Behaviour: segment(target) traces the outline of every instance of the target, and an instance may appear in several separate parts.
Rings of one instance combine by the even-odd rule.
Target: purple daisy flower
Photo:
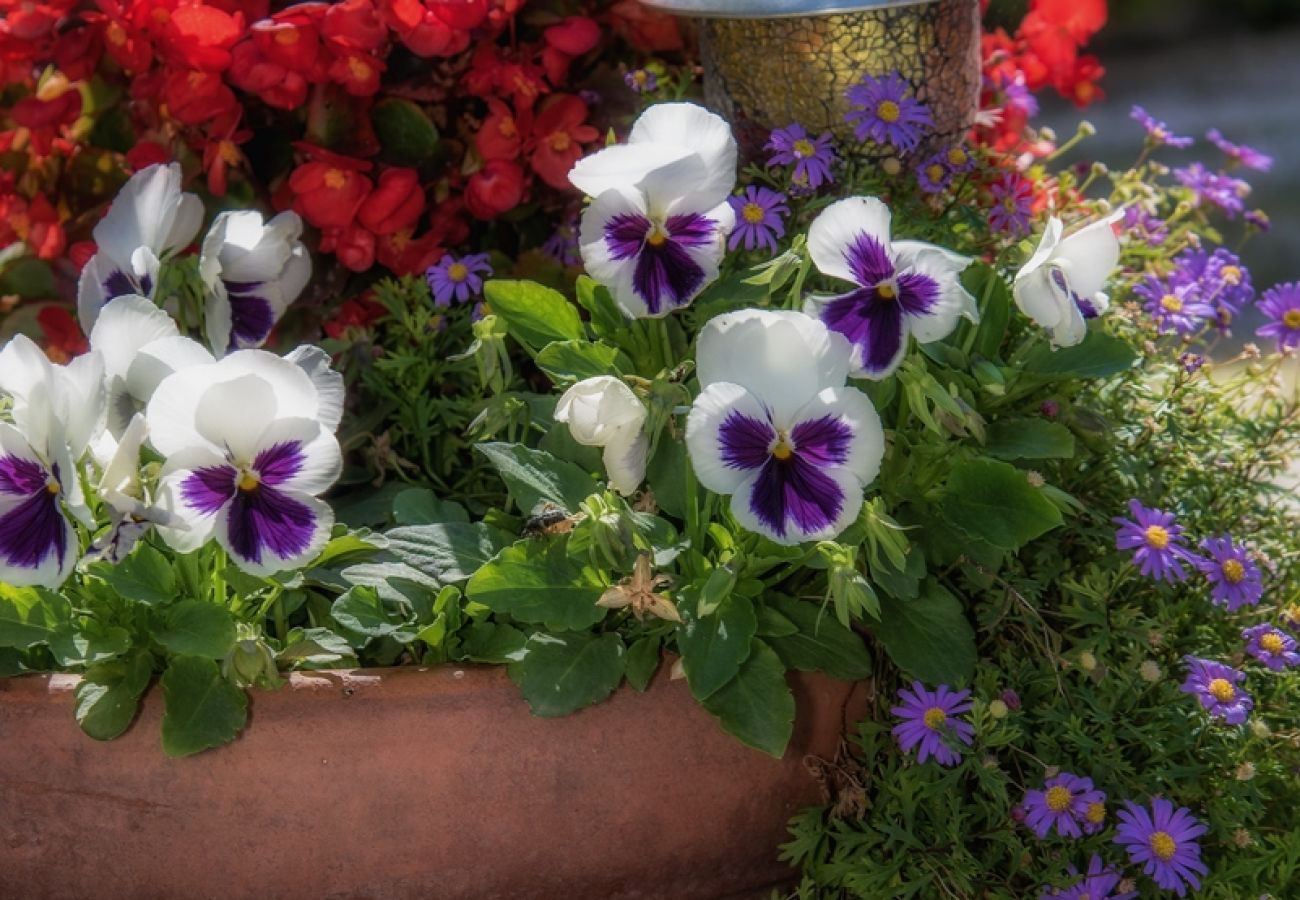
[[[1236,685],[1245,679],[1244,673],[1218,662],[1186,655],[1185,660],[1189,667],[1188,676],[1180,688],[1182,692],[1195,695],[1212,717],[1220,719],[1229,724],[1240,724],[1245,721],[1254,704],[1250,695]]]
[[[824,184],[834,182],[832,168],[836,160],[832,134],[827,130],[814,140],[801,125],[796,123],[784,128],[773,129],[764,148],[771,151],[767,161],[768,166],[793,165],[792,181],[810,190],[814,190]]]
[[[1173,170],[1175,179],[1193,192],[1195,200],[1198,205],[1207,203],[1221,208],[1229,219],[1233,219],[1244,211],[1244,198],[1249,195],[1251,188],[1245,181],[1222,174],[1209,171],[1198,161],[1186,167]]]
[[[1190,335],[1200,331],[1207,320],[1218,321],[1214,307],[1200,301],[1195,285],[1188,283],[1179,284],[1152,276],[1147,276],[1145,280],[1133,289],[1134,295],[1142,299],[1144,308],[1156,323],[1158,330],[1163,334],[1176,333],[1180,335]]]
[[[1267,213],[1262,210],[1248,210],[1243,217],[1246,224],[1250,227],[1261,233],[1268,233],[1271,229],[1271,221]]]
[[[454,302],[463,303],[479,295],[482,289],[483,276],[493,274],[487,253],[465,255],[458,259],[448,254],[426,271],[426,278],[436,307],[449,307]]]
[[[1155,246],[1161,246],[1168,237],[1168,228],[1165,222],[1138,204],[1126,206],[1122,222],[1125,228],[1143,242]]]
[[[1090,860],[1087,871],[1082,880],[1063,890],[1049,889],[1040,894],[1039,900],[1134,900],[1139,894],[1135,891],[1117,891],[1122,878],[1121,873],[1107,867],[1099,855],[1093,854]],[[1077,869],[1072,866],[1070,870],[1073,875],[1078,875]]]
[[[1029,181],[1016,173],[1007,173],[989,188],[993,203],[988,212],[989,227],[994,231],[1009,234],[1013,237],[1023,237],[1031,232],[1033,190]]]
[[[1294,637],[1268,623],[1263,623],[1243,630],[1242,636],[1247,642],[1246,651],[1273,671],[1281,671],[1289,667],[1300,665],[1300,653],[1296,653],[1296,641]]]
[[[785,205],[785,195],[763,187],[749,186],[742,195],[730,197],[729,202],[735,212],[737,224],[728,241],[728,248],[734,251],[742,244],[747,251],[762,246],[775,255],[778,249],[776,239],[783,236],[785,232],[783,217],[789,214],[789,207]]]
[[[1142,125],[1146,132],[1148,142],[1153,146],[1168,146],[1180,149],[1190,147],[1194,142],[1194,138],[1174,135],[1165,123],[1152,117],[1143,107],[1135,105],[1131,109],[1130,118]]]
[[[1032,118],[1039,113],[1039,104],[1032,91],[1028,88],[1024,74],[1019,72],[1013,76],[1001,74],[995,87],[1002,92],[1002,107],[1020,112],[1027,118]]]
[[[945,154],[941,153],[933,156],[918,165],[916,171],[919,186],[925,193],[934,194],[941,193],[949,187],[953,174],[946,164],[945,159]]]
[[[576,220],[570,219],[558,225],[541,247],[543,253],[563,266],[568,267],[579,265],[581,261],[579,241],[579,230]]]
[[[655,91],[659,85],[656,74],[644,68],[629,70],[624,76],[625,83],[629,89],[638,94],[643,94]]]
[[[955,145],[941,154],[944,163],[953,174],[962,174],[972,171],[976,165],[976,159],[961,145]]]
[[[1195,839],[1208,830],[1184,806],[1176,809],[1170,801],[1162,798],[1153,798],[1150,811],[1128,800],[1118,815],[1120,821],[1114,841],[1125,847],[1133,863],[1143,865],[1143,871],[1154,879],[1161,888],[1174,891],[1179,897],[1185,896],[1187,885],[1199,890],[1199,877],[1209,872],[1200,859],[1200,848]]]
[[[1267,172],[1271,170],[1274,161],[1272,157],[1248,146],[1235,144],[1225,139],[1218,129],[1212,129],[1206,134],[1207,139],[1229,158],[1229,166],[1238,165],[1261,172]]]
[[[1212,306],[1220,329],[1226,331],[1245,306],[1254,300],[1254,289],[1249,271],[1243,266],[1239,257],[1225,248],[1217,248],[1211,253],[1197,249],[1187,249],[1174,258],[1175,270],[1170,282],[1194,284],[1200,301]]]
[[[1045,781],[1043,790],[1027,790],[1023,804],[1025,812],[1025,824],[1032,829],[1039,838],[1045,839],[1054,828],[1059,836],[1077,838],[1083,834],[1084,825],[1091,825],[1089,810],[1099,810],[1099,815],[1094,812],[1096,826],[1089,833],[1099,829],[1105,818],[1105,794],[1095,788],[1090,778],[1063,772]]]
[[[1175,524],[1173,514],[1143,506],[1137,499],[1131,499],[1129,503],[1132,520],[1116,516],[1112,521],[1119,526],[1116,541],[1117,549],[1134,551],[1134,561],[1144,576],[1172,582],[1185,580],[1186,574],[1181,562],[1191,562],[1191,555],[1184,543],[1181,527]]]
[[[974,728],[968,723],[955,717],[972,709],[969,690],[954,692],[946,685],[939,685],[934,692],[927,691],[920,681],[914,681],[911,690],[900,688],[899,695],[902,705],[891,708],[891,713],[903,720],[892,728],[892,732],[904,753],[920,745],[917,761],[923,764],[931,755],[942,766],[954,766],[960,761],[961,755],[956,745],[958,741],[969,746],[973,743]]]
[[[1300,345],[1300,282],[1292,282],[1275,286],[1263,294],[1258,308],[1272,320],[1257,330],[1258,336],[1276,339],[1280,351],[1289,351]]]
[[[1228,534],[1218,538],[1206,538],[1200,545],[1209,555],[1208,559],[1197,560],[1196,564],[1212,585],[1212,602],[1218,606],[1226,606],[1229,612],[1234,612],[1244,606],[1258,604],[1263,592],[1260,569],[1248,553],[1245,547],[1234,544]]]
[[[934,124],[929,108],[915,99],[911,86],[895,71],[879,78],[865,74],[860,83],[849,88],[845,96],[857,109],[852,110],[845,116],[846,122],[854,127],[855,134],[859,141],[865,142],[869,140],[882,145],[889,145],[904,153],[916,147],[927,128],[933,128]]]

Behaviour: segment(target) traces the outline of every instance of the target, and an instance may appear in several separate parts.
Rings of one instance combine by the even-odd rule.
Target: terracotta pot
[[[161,691],[151,690],[137,723],[115,742],[99,743],[82,734],[71,717],[74,676],[32,676],[0,681],[0,896],[37,900],[108,898],[380,900],[471,898],[695,898],[745,895],[793,876],[776,858],[788,817],[820,797],[802,761],[805,754],[833,756],[840,734],[863,714],[865,689],[817,676],[791,675],[799,710],[791,748],[781,761],[741,746],[692,700],[685,684],[660,675],[644,696],[624,688],[606,702],[563,719],[533,718],[501,668],[339,670],[295,675],[280,692],[253,692],[249,727],[233,745],[180,760],[166,759],[160,745]]]

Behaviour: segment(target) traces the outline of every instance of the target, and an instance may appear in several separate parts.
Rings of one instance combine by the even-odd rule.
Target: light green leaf
[[[971,348],[971,352],[987,359],[997,359],[1010,320],[1011,304],[1011,295],[1005,280],[991,267],[982,263],[976,263],[967,268],[961,278],[962,283],[980,304],[980,319]]]
[[[1003,460],[1026,459],[1071,459],[1075,452],[1075,441],[1073,433],[1064,425],[1039,419],[1016,419],[996,422],[988,427],[984,451],[990,456]]]
[[[560,460],[548,453],[528,448],[520,444],[492,442],[475,445],[475,449],[489,461],[501,476],[520,511],[526,514],[532,513],[539,504],[549,502],[571,512],[576,511],[581,502],[597,490],[597,483],[588,473],[572,463]]]
[[[598,283],[587,275],[580,275],[577,279],[575,287],[575,296],[578,303],[588,311],[592,328],[596,335],[603,337],[610,337],[627,327],[629,321],[614,302],[608,289]]]
[[[836,678],[848,681],[858,681],[870,677],[873,671],[871,658],[863,639],[852,630],[843,626],[829,610],[824,610],[816,604],[774,594],[766,596],[767,601],[786,618],[797,626],[797,633],[773,638],[768,641],[786,666],[803,671],[822,671]]]
[[[616,347],[595,342],[573,340],[553,342],[547,345],[537,354],[536,363],[556,384],[564,385],[592,377],[623,374],[633,370],[632,362]]]
[[[606,615],[606,609],[595,605],[605,588],[592,571],[567,555],[567,540],[529,541],[519,542],[503,550],[469,579],[465,594],[470,600],[482,604],[495,612],[508,614],[522,622],[546,625],[553,630],[581,630],[597,623]]]
[[[730,592],[711,615],[700,616],[698,612],[698,597],[683,596],[677,605],[683,621],[678,631],[677,644],[682,655],[683,667],[692,693],[697,700],[705,700],[734,677],[750,652],[752,639],[758,627],[752,601]]]
[[[1053,350],[1045,345],[1040,347],[1026,359],[1023,368],[1030,373],[1056,378],[1101,378],[1128,370],[1139,359],[1132,345],[1122,339],[1094,329],[1090,330],[1085,340],[1076,346]]]
[[[124,658],[98,663],[87,668],[74,692],[74,714],[77,722],[87,735],[98,740],[110,740],[122,734],[134,719],[141,696],[148,685],[152,674],[151,662],[148,653],[136,653]]]
[[[355,660],[354,650],[344,637],[324,627],[293,628],[286,637],[286,645],[276,656],[277,661],[312,668],[337,666],[341,662]]]
[[[68,627],[72,615],[68,601],[60,594],[35,588],[22,588],[0,583],[0,647],[23,649],[47,642],[58,632]]]
[[[882,599],[882,621],[873,625],[873,631],[895,664],[914,677],[931,684],[944,683],[955,684],[968,682],[973,675],[976,661],[975,633],[958,599],[944,588],[933,581],[928,581],[919,596],[912,600]]]
[[[355,586],[337,598],[331,608],[331,615],[340,626],[356,635],[367,639],[390,637],[402,643],[408,643],[416,638],[416,630],[411,616],[403,616],[388,609],[376,588]]]
[[[536,352],[553,341],[582,340],[585,334],[577,308],[557,291],[534,282],[493,279],[484,284],[484,297],[493,313],[504,322],[510,335]]]
[[[439,584],[456,584],[464,581],[514,539],[510,534],[482,523],[447,522],[438,524],[416,525],[396,528],[386,533],[389,551],[404,563],[437,580]]]
[[[154,638],[161,644],[176,654],[216,659],[223,658],[233,646],[236,636],[235,622],[229,611],[223,607],[197,600],[184,600],[167,610],[163,626],[155,630]]]
[[[754,645],[736,676],[704,701],[705,708],[719,720],[723,729],[746,744],[778,758],[782,757],[792,735],[795,706],[793,695],[785,679],[785,669],[776,653],[761,641],[755,640]]]
[[[1026,473],[1008,464],[989,459],[973,458],[961,460],[953,466],[941,503],[942,514],[949,523],[969,536],[1007,550],[1015,550],[1063,523],[1061,512],[1050,500],[1028,482]]]
[[[510,677],[520,688],[534,714],[545,717],[562,716],[602,700],[615,690],[623,676],[626,651],[621,638],[612,632],[600,635],[578,634],[557,635],[538,633],[529,638],[522,659],[510,663],[508,670]]]
[[[50,651],[60,665],[65,667],[82,666],[107,660],[126,652],[131,644],[131,637],[128,631],[121,627],[101,624],[95,620],[87,619],[78,624],[70,623],[50,637],[48,644]]]
[[[326,544],[321,553],[312,563],[312,567],[323,567],[337,564],[341,560],[345,560],[351,557],[364,557],[384,547],[385,541],[381,535],[348,532],[333,538]]]
[[[215,661],[201,657],[181,656],[173,659],[161,680],[164,696],[165,710],[162,722],[163,750],[173,759],[227,743],[234,739],[245,724],[247,716],[247,697],[244,691],[223,678]]]

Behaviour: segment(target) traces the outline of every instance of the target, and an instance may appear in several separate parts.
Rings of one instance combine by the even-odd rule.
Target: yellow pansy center
[[[1173,858],[1177,849],[1177,845],[1174,839],[1167,832],[1157,831],[1151,834],[1149,841],[1152,851],[1156,857],[1163,861],[1167,861]]]
[[[878,285],[875,290],[878,298],[882,300],[890,301],[896,299],[897,295],[897,288],[891,283],[885,282]]]
[[[462,262],[456,262],[449,266],[447,273],[449,280],[458,283],[465,281],[469,274],[468,269]]]
[[[876,112],[878,118],[887,123],[893,123],[899,120],[901,113],[899,105],[895,102],[891,100],[884,100],[878,104]]]
[[[1048,789],[1046,792],[1046,804],[1049,809],[1054,812],[1062,812],[1066,810],[1070,807],[1072,799],[1071,793],[1068,788],[1059,785]]]
[[[1232,684],[1228,680],[1221,678],[1215,678],[1210,681],[1208,687],[1208,691],[1214,698],[1220,702],[1225,703],[1234,699],[1235,695],[1235,690]]]
[[[1300,328],[1300,309],[1293,309],[1286,312],[1283,317],[1283,321],[1286,327],[1293,329]]]
[[[1085,818],[1091,824],[1098,825],[1104,822],[1106,814],[1104,803],[1098,801],[1088,805],[1085,812]]]
[[[1181,311],[1183,307],[1183,303],[1181,299],[1172,293],[1163,296],[1160,301],[1161,307],[1166,311],[1175,313]]]
[[[758,203],[752,202],[747,202],[742,208],[741,215],[745,222],[752,224],[758,224],[762,222],[765,216],[764,210]]]
[[[657,247],[663,245],[668,239],[668,235],[665,229],[660,225],[655,223],[646,237],[646,242],[651,246]]]
[[[778,431],[777,441],[772,448],[771,452],[773,457],[778,460],[783,461],[790,459],[793,456],[794,448],[789,439],[788,435],[783,431]]]
[[[1262,649],[1271,654],[1278,655],[1282,653],[1284,649],[1284,642],[1282,636],[1276,632],[1268,632],[1259,639],[1259,644]]]
[[[256,489],[260,483],[260,480],[256,473],[249,469],[240,469],[237,481],[237,486],[241,491],[248,492]]]
[[[1164,527],[1159,525],[1152,525],[1146,528],[1144,534],[1147,544],[1153,548],[1159,550],[1163,550],[1169,545],[1170,537],[1168,530]]]
[[[1221,568],[1224,579],[1231,584],[1237,584],[1244,580],[1246,574],[1244,565],[1238,559],[1230,559],[1223,562]]]
[[[45,489],[50,495],[57,495],[61,490],[61,483],[52,475],[46,478]]]
[[[923,721],[926,727],[937,732],[946,722],[946,714],[942,708],[936,707],[931,707],[924,712]]]
[[[816,152],[814,145],[807,139],[795,140],[793,147],[794,153],[801,158],[814,156]]]

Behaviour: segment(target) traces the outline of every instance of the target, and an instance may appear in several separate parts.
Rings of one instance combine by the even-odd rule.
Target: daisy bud
[[[1236,768],[1235,777],[1238,781],[1250,781],[1256,776],[1256,768],[1253,763],[1249,761],[1244,761]]]
[[[1079,654],[1078,661],[1080,667],[1086,672],[1090,673],[1097,668],[1098,662],[1095,655],[1088,651],[1084,651]]]
[[[1009,712],[1009,709],[1006,703],[1000,699],[994,699],[988,705],[988,709],[990,716],[996,720],[1005,719]]]
[[[1046,484],[1044,476],[1035,470],[1031,470],[1026,473],[1026,480],[1030,486],[1036,489],[1041,488]]]
[[[1139,676],[1145,681],[1149,683],[1154,683],[1158,681],[1162,678],[1162,669],[1156,661],[1148,659],[1143,662],[1139,667]]]
[[[1265,721],[1258,719],[1253,719],[1250,724],[1251,732],[1254,737],[1261,739],[1265,739],[1271,736],[1271,729]]]
[[[1240,849],[1244,849],[1252,844],[1253,840],[1249,832],[1243,828],[1238,828],[1233,832],[1232,841],[1235,846]]]

